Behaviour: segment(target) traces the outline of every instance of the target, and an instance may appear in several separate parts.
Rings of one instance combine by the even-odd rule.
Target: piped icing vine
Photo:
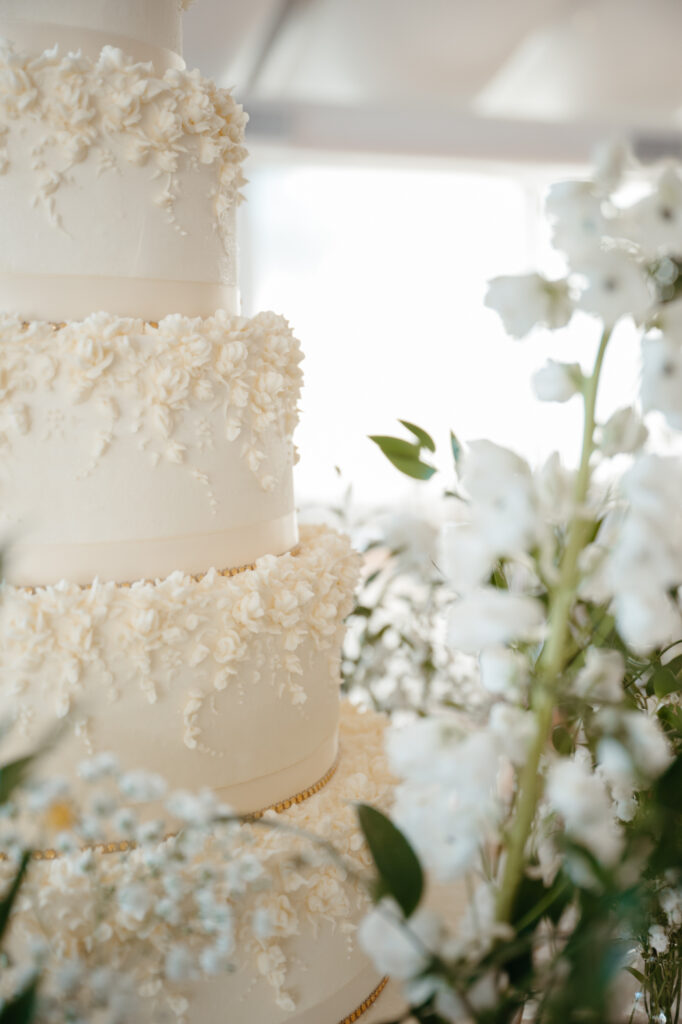
[[[157,324],[101,314],[55,327],[42,321],[25,322],[0,314],[0,448],[11,449],[13,436],[28,433],[44,411],[46,396],[62,396],[73,406],[88,402],[100,420],[100,427],[92,431],[90,464],[82,473],[92,473],[116,437],[133,435],[139,448],[147,452],[152,465],[162,460],[187,464],[193,476],[199,471],[191,466],[192,446],[199,452],[213,445],[207,415],[221,409],[223,440],[239,444],[239,452],[265,492],[276,487],[275,469],[266,457],[267,444],[276,436],[290,441],[298,419],[297,405],[302,381],[301,350],[286,321],[273,313],[262,313],[252,319],[232,317],[220,311],[208,319],[168,316]],[[208,498],[211,503],[210,481],[205,481]],[[176,436],[183,426],[182,443]],[[51,428],[41,423],[41,432]]]
[[[240,690],[261,684],[262,674],[272,679],[281,698],[303,707],[308,697],[300,681],[304,659],[314,651],[326,652],[336,667],[330,674],[329,686],[339,684],[338,663],[342,620],[351,610],[358,560],[346,538],[321,526],[303,528],[298,553],[259,558],[254,569],[227,578],[212,570],[197,581],[178,572],[157,583],[139,582],[129,587],[95,581],[88,589],[64,582],[32,591],[5,585],[0,611],[0,696],[18,707],[18,727],[31,738],[31,707],[48,702],[57,718],[66,716],[79,701],[103,707],[102,701],[116,702],[124,688],[138,687],[143,701],[153,704],[165,698],[177,703],[179,685],[185,687],[177,738],[189,748],[212,753],[202,742],[201,716],[212,695],[229,687]]]
[[[243,144],[246,115],[230,94],[196,72],[173,68],[157,75],[151,63],[138,63],[118,49],[105,46],[97,59],[53,48],[38,55],[17,52],[9,41],[0,39],[0,173],[7,169],[10,162],[9,136],[34,124],[39,127],[39,139],[32,147],[31,167],[34,178],[36,202],[43,206],[54,225],[61,225],[58,204],[59,189],[68,182],[70,169],[94,154],[102,170],[114,168],[116,158],[138,165],[148,165],[158,185],[154,201],[168,210],[171,221],[178,187],[177,173],[181,166],[215,165],[218,172],[215,212],[219,220],[235,203],[244,180],[240,164],[247,154]]]

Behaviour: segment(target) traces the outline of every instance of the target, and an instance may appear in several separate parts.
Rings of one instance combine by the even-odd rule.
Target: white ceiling
[[[199,0],[185,18],[185,56],[225,86],[232,86],[253,112],[252,132],[295,144],[328,145],[426,152],[470,150],[488,156],[499,138],[499,156],[530,159],[575,154],[603,134],[626,131],[646,136],[655,150],[678,147],[679,112],[682,107],[682,3],[678,0]]]

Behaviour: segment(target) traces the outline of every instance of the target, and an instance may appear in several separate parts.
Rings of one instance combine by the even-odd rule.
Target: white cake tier
[[[178,0],[0,0],[0,37],[11,39],[27,52],[39,53],[57,44],[67,52],[80,52],[86,56],[97,57],[104,45],[119,46],[137,60],[153,60],[157,67],[182,66],[181,12]]]
[[[355,931],[370,902],[360,877],[369,877],[371,860],[358,828],[354,803],[359,801],[389,808],[393,783],[383,749],[385,718],[343,705],[340,724],[341,757],[336,775],[318,794],[278,815],[271,814],[269,824],[287,829],[246,825],[234,833],[231,845],[216,845],[211,836],[191,846],[194,852],[189,861],[173,860],[174,839],[159,846],[150,843],[122,854],[96,854],[96,869],[87,872],[78,870],[79,851],[36,863],[24,884],[20,911],[13,917],[9,948],[20,949],[37,934],[59,935],[42,982],[41,992],[58,992],[60,970],[73,954],[90,969],[103,965],[131,972],[143,1002],[137,1013],[125,1013],[129,1024],[170,1020],[187,1024],[363,1024],[377,995],[375,1020],[383,1020],[382,981],[359,948]],[[173,875],[173,891],[188,899],[205,870],[211,871],[216,909],[226,905],[233,920],[234,946],[229,955],[231,970],[185,982],[168,980],[164,975],[164,958],[177,942],[196,960],[214,939],[173,923],[172,915],[153,917],[164,875]],[[116,894],[141,875],[150,896],[133,915]],[[103,884],[110,888],[106,927],[101,927],[101,896]],[[310,835],[334,846],[346,867],[309,839]],[[10,874],[11,866],[0,864],[3,879]],[[153,862],[160,866],[155,875],[148,866]],[[146,946],[140,947],[140,936],[148,936]]]
[[[0,222],[7,242],[0,252],[0,309],[28,319],[74,320],[99,310],[157,321],[170,310],[190,316],[209,315],[217,308],[238,312],[235,230],[235,212],[241,185],[245,115],[229,94],[195,72],[138,62],[109,46],[95,56],[69,54],[69,48],[37,52],[0,46]],[[55,34],[43,25],[39,30],[42,43]],[[60,30],[70,39],[79,33],[68,26]]]
[[[125,582],[163,577],[178,569],[188,574],[244,566],[265,553],[280,554],[297,544],[292,479],[293,443],[301,378],[299,345],[283,318],[265,312],[250,320],[219,313],[205,320],[170,316],[156,324],[101,315],[57,327],[0,316],[0,543],[13,543],[6,564],[8,580],[27,587],[66,580],[88,585],[95,578]]]
[[[2,748],[5,760],[35,749],[57,720],[65,720],[65,729],[54,751],[40,761],[47,773],[74,774],[78,761],[95,752],[115,751],[122,760],[162,774],[173,787],[211,786],[240,811],[255,811],[310,787],[332,766],[336,755],[340,650],[343,619],[351,609],[358,562],[346,539],[322,527],[305,529],[298,553],[260,559],[256,568],[226,578],[212,571],[198,581],[176,572],[162,582],[122,587],[112,583],[82,588],[70,583],[34,591],[6,586],[0,606],[0,720],[15,719],[16,727]]]

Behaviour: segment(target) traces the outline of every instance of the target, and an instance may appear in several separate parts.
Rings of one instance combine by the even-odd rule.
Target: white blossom
[[[661,925],[656,924],[649,927],[648,940],[649,945],[659,955],[666,953],[669,947],[669,937]]]
[[[522,765],[526,760],[529,748],[537,732],[537,722],[534,714],[512,705],[500,702],[494,705],[490,712],[489,727],[492,735],[497,739],[500,752],[516,765]]]
[[[580,274],[584,284],[576,303],[577,307],[600,318],[607,328],[613,327],[618,320],[625,316],[631,316],[638,323],[644,320],[651,306],[652,296],[643,270],[631,255],[618,249],[610,249],[597,252],[580,264]]]
[[[545,365],[534,373],[532,377],[533,390],[537,398],[542,401],[564,403],[579,393],[583,382],[583,377],[580,365],[576,363],[568,364],[549,359]]]
[[[107,777],[116,777],[120,771],[119,759],[114,754],[107,752],[103,752],[81,762],[78,766],[78,775],[85,781],[89,783],[96,783]]]
[[[495,560],[495,555],[487,541],[474,525],[462,523],[446,523],[441,532],[438,555],[438,565],[454,591],[460,593],[470,590],[484,583],[491,574]]]
[[[139,770],[124,773],[119,780],[119,788],[122,795],[126,798],[135,802],[149,802],[159,800],[165,796],[167,789],[167,784],[164,778],[157,774]]]
[[[599,773],[607,782],[614,802],[617,817],[622,821],[631,821],[636,813],[637,803],[635,797],[636,775],[633,763],[629,753],[620,741],[610,736],[600,738],[597,748],[597,757]]]
[[[471,514],[477,530],[491,551],[498,556],[511,556],[527,549],[535,540],[539,527],[538,511],[536,506],[532,477],[528,463],[514,452],[487,440],[476,440],[468,445],[460,478],[461,485],[471,498]]]
[[[406,922],[400,909],[393,900],[385,898],[368,913],[359,926],[358,939],[362,948],[373,961],[379,972],[401,980],[407,980],[419,974],[427,967],[432,955],[438,952],[442,929],[441,920],[429,909],[419,909]]]
[[[664,334],[648,336],[642,341],[642,363],[641,394],[642,406],[645,412],[656,410],[662,413],[671,427],[682,431],[682,341]]]
[[[481,587],[458,600],[448,614],[448,641],[452,648],[461,652],[475,655],[490,647],[497,647],[516,641],[537,641],[541,635],[545,624],[543,605],[533,597],[491,587]]]
[[[482,651],[479,660],[481,683],[488,692],[513,700],[519,698],[525,689],[528,676],[528,665],[526,659],[519,653],[503,647],[499,648],[491,647]]]
[[[196,793],[180,790],[174,792],[166,799],[166,807],[170,814],[190,824],[198,826],[204,826],[211,822],[216,816],[218,809],[217,799],[212,790],[204,789]]]
[[[585,663],[574,680],[573,687],[576,693],[590,702],[620,703],[623,698],[623,689],[622,685],[625,673],[625,664],[623,656],[619,651],[590,647],[587,652]]]
[[[479,729],[436,751],[429,762],[425,759],[396,790],[393,812],[394,821],[406,834],[426,866],[439,880],[446,881],[459,877],[477,863],[482,844],[494,839],[502,811],[498,785],[500,747],[499,738],[489,730]],[[410,733],[403,737],[405,746],[409,743]],[[407,753],[402,761],[410,760]]]
[[[647,783],[652,782],[668,768],[672,760],[672,750],[657,720],[647,714],[637,711],[631,711],[624,714],[623,721],[630,751],[637,768]]]
[[[145,918],[152,905],[152,897],[149,889],[142,881],[123,886],[119,891],[117,898],[119,907],[124,914],[139,922]]]
[[[670,162],[663,170],[655,186],[648,194],[628,208],[625,212],[628,238],[637,244],[647,257],[652,258],[664,252],[677,253],[682,232],[682,178],[678,167]]]
[[[545,203],[546,212],[553,224],[552,242],[557,249],[565,253],[573,265],[579,264],[599,250],[602,238],[609,233],[609,225],[604,214],[602,197],[598,195],[593,182],[569,180],[557,183],[550,188]]]
[[[624,407],[613,413],[599,431],[599,447],[603,455],[607,457],[612,457],[618,454],[632,454],[640,450],[647,440],[649,431],[635,409],[631,407]]]
[[[536,273],[523,275],[497,277],[490,281],[484,304],[500,315],[507,333],[518,339],[525,337],[534,327],[539,326],[555,329],[563,327],[570,321],[573,311],[573,306],[567,282],[563,280],[551,281]]]
[[[567,835],[576,842],[584,846],[599,860],[607,866],[615,863],[622,849],[622,836],[615,822],[612,805],[603,779],[593,772],[583,758],[561,758],[553,763],[548,771],[546,792],[549,803],[562,817]]]
[[[165,960],[165,973],[167,978],[174,982],[181,982],[189,980],[193,976],[194,970],[194,963],[190,953],[186,947],[176,944],[169,949]]]
[[[682,924],[682,889],[668,887],[661,892],[659,898],[660,903],[669,923],[672,927],[679,928]]]

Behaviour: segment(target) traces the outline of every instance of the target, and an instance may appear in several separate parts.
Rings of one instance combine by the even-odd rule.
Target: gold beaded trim
[[[338,767],[340,754],[333,765],[317,782],[293,796],[264,809],[243,816],[246,821],[255,821],[260,819],[269,811],[273,811],[279,814],[283,813],[291,808],[304,802],[321,791],[332,779]],[[83,851],[91,850],[101,854],[112,854],[129,852],[137,848],[135,840],[120,840],[107,842],[88,844],[82,847]],[[52,861],[60,858],[60,853],[52,848],[44,850],[37,850],[32,852],[32,859],[38,861]],[[0,861],[7,861],[8,855],[0,850]],[[164,840],[172,838],[178,833],[169,833],[164,836]]]
[[[279,802],[269,807],[246,816],[247,820],[257,820],[263,817],[266,812],[271,810],[281,814],[289,809],[293,806],[304,802],[322,790],[332,779],[338,767],[340,754],[337,758],[325,775],[311,786],[303,790],[292,797]]]
[[[389,977],[384,977],[370,995],[349,1015],[343,1018],[338,1024],[355,1024],[375,1003],[386,987],[389,981]]]

